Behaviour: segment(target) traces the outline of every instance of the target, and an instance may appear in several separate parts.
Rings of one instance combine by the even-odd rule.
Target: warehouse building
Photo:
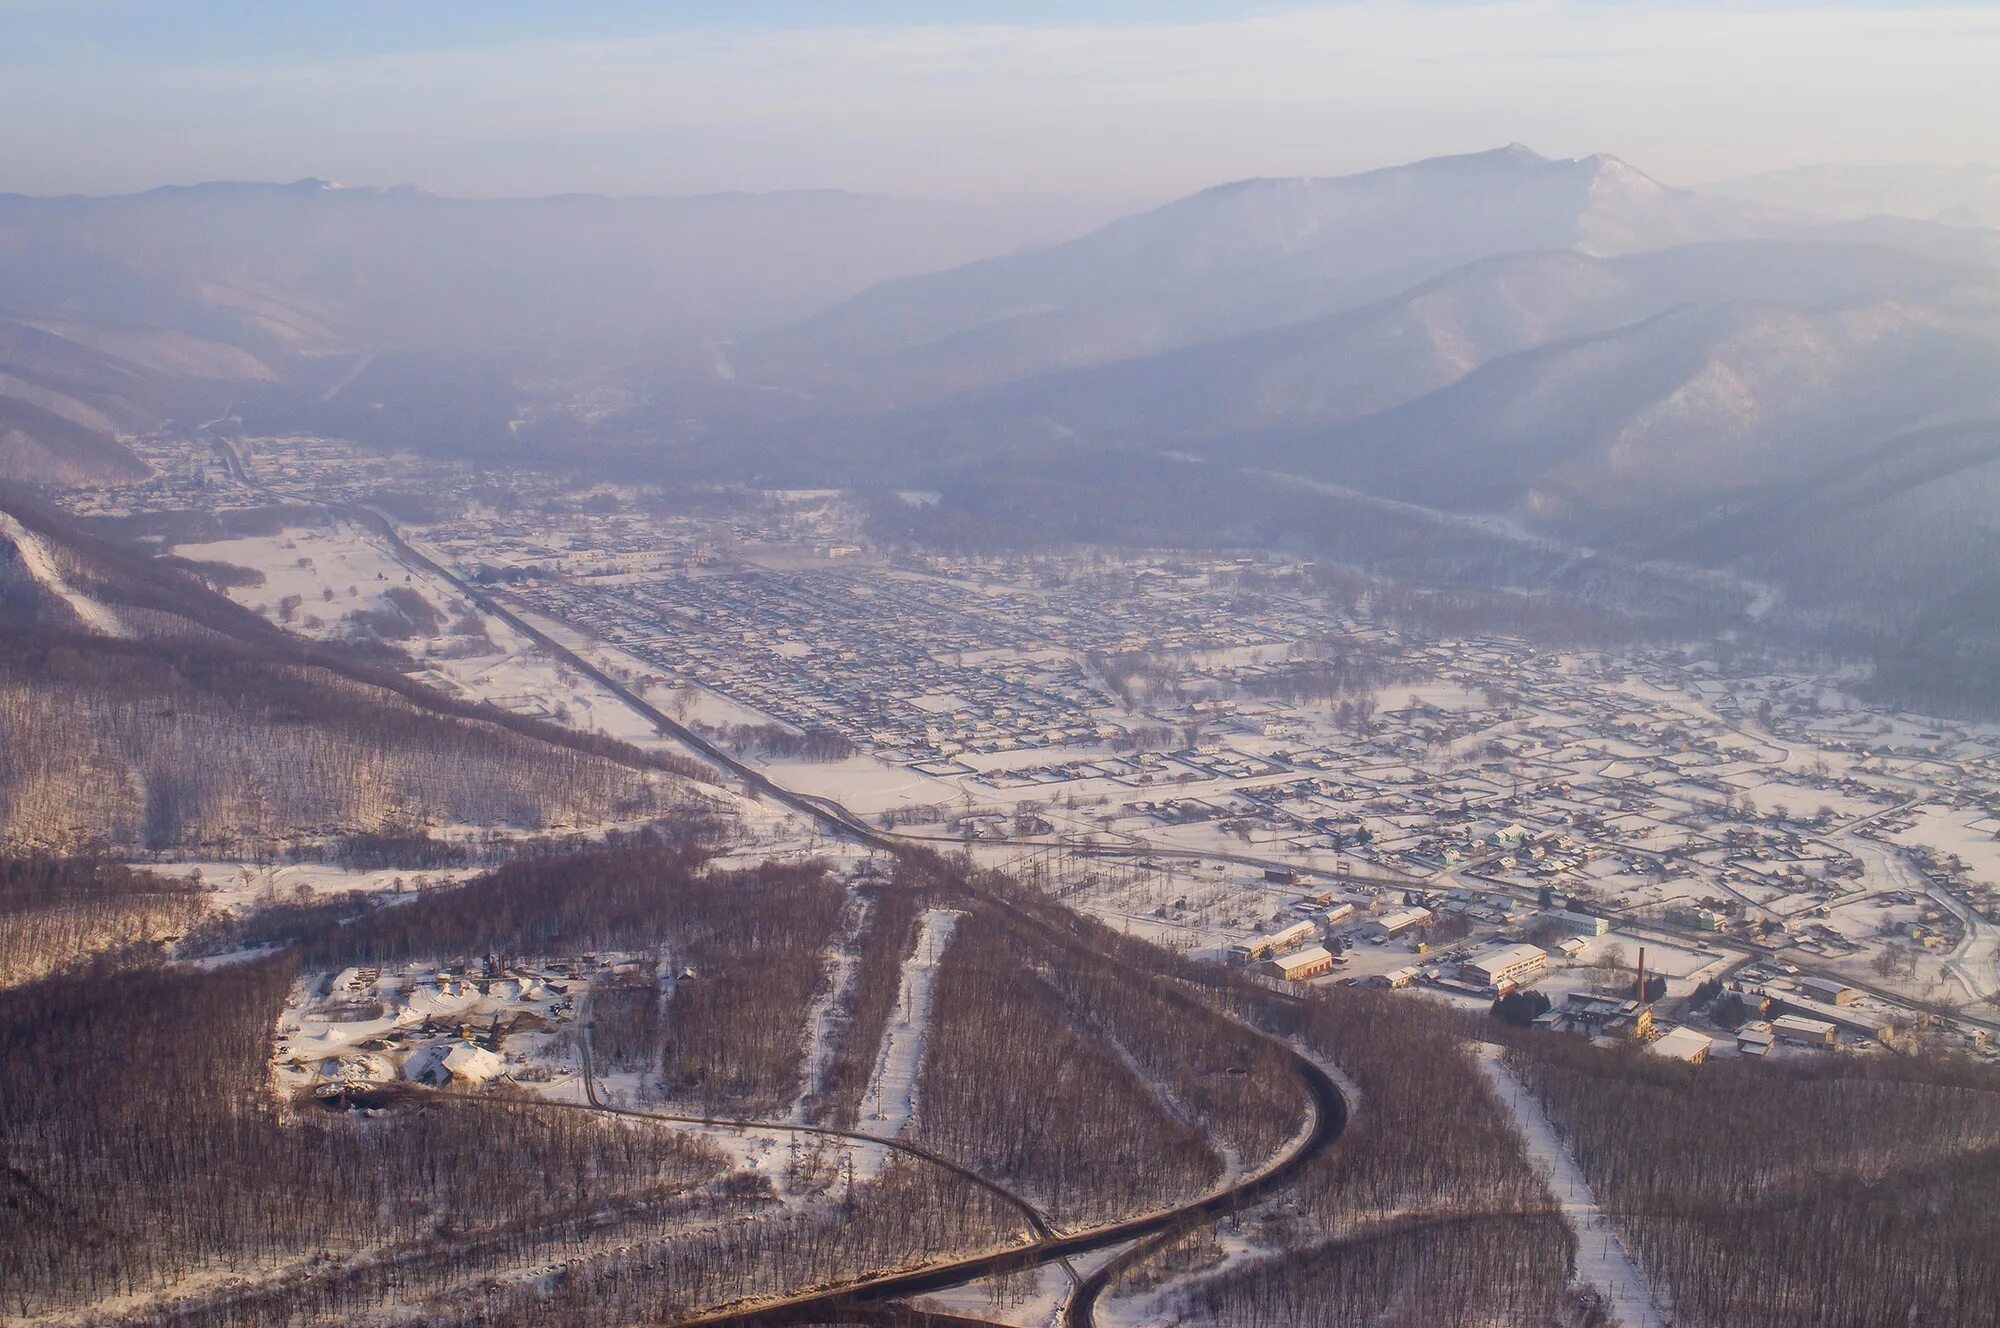
[[[1330,972],[1334,964],[1334,956],[1322,946],[1313,945],[1289,953],[1276,956],[1265,962],[1264,971],[1273,976],[1289,981],[1301,981]]]
[[[1415,928],[1429,925],[1434,919],[1429,909],[1416,906],[1409,906],[1387,912],[1372,920],[1369,926],[1372,933],[1384,937],[1393,936]]]
[[[1238,966],[1269,958],[1275,954],[1296,949],[1317,938],[1319,929],[1314,922],[1299,922],[1268,936],[1254,937],[1247,942],[1233,945],[1228,950],[1229,961]]]
[[[1846,1005],[1855,1001],[1858,994],[1856,990],[1836,980],[1807,975],[1796,978],[1797,985],[1810,999],[1837,1005]]]
[[[1778,1040],[1796,1045],[1824,1047],[1830,1047],[1834,1044],[1836,1029],[1833,1023],[1792,1014],[1782,1014],[1771,1021],[1772,1031]]]
[[[1460,965],[1460,975],[1464,980],[1477,986],[1503,992],[1536,981],[1546,970],[1547,954],[1533,945],[1513,944],[1480,954]]]
[[[1647,1046],[1648,1052],[1655,1055],[1692,1064],[1702,1064],[1708,1057],[1712,1044],[1710,1037],[1684,1026],[1668,1030]]]

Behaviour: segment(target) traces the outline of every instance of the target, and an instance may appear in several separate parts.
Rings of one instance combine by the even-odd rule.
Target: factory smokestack
[[[1645,947],[1641,946],[1638,951],[1637,972],[1635,991],[1635,998],[1642,1006],[1646,1000],[1646,954]]]

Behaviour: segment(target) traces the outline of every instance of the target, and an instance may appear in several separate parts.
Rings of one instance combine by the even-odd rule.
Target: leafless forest
[[[1179,1322],[1244,1324],[1258,1328],[1359,1323],[1461,1325],[1497,1323],[1588,1324],[1601,1321],[1569,1288],[1574,1242],[1506,1117],[1470,1061],[1458,1018],[1420,1002],[1358,989],[1332,989],[1299,1008],[1252,1002],[1265,1019],[1344,1069],[1361,1093],[1340,1143],[1312,1164],[1295,1193],[1233,1221],[1237,1230],[1271,1252],[1216,1267],[1180,1295]],[[1143,1261],[1129,1274],[1131,1291],[1144,1289],[1166,1272],[1198,1273],[1205,1264],[1220,1265],[1220,1248],[1190,1241],[1161,1251],[1155,1267]]]
[[[48,979],[0,994],[0,1122],[4,1122],[6,1203],[0,1205],[0,1277],[11,1313],[30,1314],[114,1298],[193,1294],[226,1308],[182,1322],[269,1322],[274,1302],[290,1313],[310,1311],[337,1285],[382,1305],[404,1281],[460,1277],[468,1267],[555,1256],[608,1227],[714,1214],[719,1199],[696,1198],[696,1188],[722,1168],[706,1145],[664,1129],[637,1129],[486,1101],[425,1096],[375,1114],[292,1107],[273,1098],[266,1082],[270,1033],[296,970],[280,958],[201,971],[90,973]],[[366,1250],[365,1267],[347,1264]]]
[[[493,724],[436,712],[329,671],[251,659],[236,651],[102,642],[75,645],[10,636],[0,641],[0,831],[15,841],[71,851],[97,843],[129,848],[282,844],[301,833],[441,823],[543,827],[643,815],[671,807],[680,797],[654,775],[603,755],[543,743]]]
[[[1021,1214],[960,1177],[907,1156],[858,1181],[817,1148],[800,1149],[783,1192],[672,1126],[531,1101],[510,1088],[476,1098],[398,1086],[331,1108],[274,1094],[267,1065],[277,1012],[299,973],[357,964],[636,949],[695,975],[593,1015],[600,1054],[651,1073],[677,1105],[773,1118],[804,1094],[801,1033],[836,942],[851,945],[854,964],[810,1114],[852,1121],[886,1027],[923,907],[962,911],[936,980],[910,1138],[1018,1193],[1070,1228],[1184,1203],[1280,1153],[1305,1118],[1301,1089],[1273,1036],[1338,1066],[1359,1091],[1343,1134],[1275,1199],[1141,1250],[1111,1296],[1159,1295],[1158,1312],[1184,1324],[1604,1324],[1604,1310],[1573,1284],[1574,1239],[1469,1055],[1464,1017],[1393,994],[1340,988],[1292,1001],[1085,920],[1002,876],[913,852],[849,893],[819,864],[718,871],[697,842],[646,833],[580,852],[524,859],[383,908],[355,900],[272,909],[264,939],[289,943],[273,956],[206,968],[162,966],[141,947],[0,990],[0,1135],[6,1146],[0,1265],[11,1314],[86,1308],[102,1322],[236,1325],[379,1320],[414,1311],[429,1322],[557,1326],[674,1321],[695,1309],[1026,1242]],[[1510,1054],[1567,1133],[1593,1183],[1693,1323],[1901,1324],[1912,1302],[1948,1306],[1954,1323],[1987,1323],[1998,1092],[1984,1075],[1913,1061],[1859,1062],[1823,1072],[1712,1065],[1691,1069],[1537,1037]],[[147,894],[144,879],[122,869],[25,861],[9,866],[7,896],[19,914]]]
[[[1602,1201],[1614,1210],[1640,1255],[1670,1289],[1679,1322],[1703,1327],[1752,1323],[1788,1328],[1835,1324],[1874,1328],[1917,1322],[1974,1325],[2000,1323],[2000,1209],[1992,1200],[2000,1177],[2000,1081],[1987,1069],[1921,1060],[1847,1058],[1821,1065],[1670,1064],[1559,1039],[1521,1040],[1511,1061],[1536,1089]]]
[[[0,858],[0,988],[32,980],[94,958],[100,965],[157,958],[165,944],[188,933],[202,916],[206,906],[199,890],[181,881],[173,881],[112,862],[33,856]]]
[[[31,578],[13,578],[0,598],[0,834],[9,844],[64,852],[202,849],[274,854],[320,836],[447,824],[541,828],[594,824],[692,806],[698,765],[445,696],[349,650],[291,638],[223,597],[188,568],[101,540],[37,504],[9,498],[9,509],[68,583],[114,617],[122,635],[80,631],[73,608]]]

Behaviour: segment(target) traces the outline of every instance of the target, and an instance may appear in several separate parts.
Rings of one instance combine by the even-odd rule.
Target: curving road
[[[591,1040],[587,1032],[579,1039],[581,1076],[587,1104],[548,1102],[550,1106],[681,1124],[799,1134],[879,1145],[937,1167],[987,1191],[1020,1212],[1038,1240],[1052,1239],[1061,1234],[1039,1208],[1000,1184],[925,1148],[896,1139],[836,1127],[771,1121],[685,1115],[618,1107],[602,1102],[597,1091],[591,1053]]]
[[[820,1322],[844,1302],[870,1303],[947,1289],[980,1279],[1041,1266],[1077,1255],[1163,1235],[1169,1236],[1241,1211],[1285,1188],[1309,1164],[1339,1138],[1346,1121],[1346,1101],[1330,1077],[1310,1061],[1286,1047],[1311,1101],[1313,1122],[1293,1150],[1267,1170],[1218,1193],[1170,1209],[1081,1232],[1044,1239],[1018,1249],[964,1257],[921,1268],[871,1276],[807,1291],[762,1306],[718,1311],[683,1322],[708,1325],[765,1325]],[[1096,1298],[1094,1292],[1079,1310],[1085,1323]],[[1083,1285],[1105,1275],[1102,1269]]]
[[[600,1105],[587,1059],[584,1067],[588,1104],[544,1103],[550,1108],[602,1112],[681,1123],[796,1131],[881,1144],[942,1167],[996,1195],[1023,1213],[1037,1238],[1026,1246],[951,1260],[921,1268],[874,1275],[811,1290],[753,1308],[721,1310],[684,1323],[744,1325],[806,1322],[844,1303],[873,1303],[945,1289],[991,1276],[1067,1261],[1075,1255],[1172,1235],[1243,1210],[1281,1190],[1340,1137],[1347,1121],[1347,1102],[1327,1072],[1284,1043],[1271,1039],[1287,1055],[1307,1094],[1312,1123],[1291,1151],[1264,1171],[1212,1195],[1159,1212],[1076,1233],[1060,1234],[1038,1209],[991,1180],[918,1147],[861,1133],[824,1127],[668,1115]],[[678,740],[759,794],[817,821],[835,835],[888,851],[908,850],[910,842],[872,826],[834,800],[790,790],[668,716],[608,672],[551,637],[474,584],[411,547],[384,513],[368,507],[341,505],[350,514],[379,531],[400,558],[450,583],[476,603],[611,692],[664,733]],[[1066,1318],[1070,1324],[1089,1324],[1093,1305],[1112,1275],[1104,1268],[1081,1282]],[[1136,1249],[1111,1261],[1107,1269],[1139,1256]],[[1011,901],[994,900],[1002,906],[1019,910]]]

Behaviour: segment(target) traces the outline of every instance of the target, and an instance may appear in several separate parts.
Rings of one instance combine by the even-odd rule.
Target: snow
[[[183,862],[159,869],[162,874],[192,878],[198,874],[215,906],[241,912],[273,901],[343,895],[353,890],[372,894],[414,889],[418,883],[445,884],[475,876],[480,868],[397,869],[355,870],[334,865],[307,863],[269,866],[237,861],[203,860]]]
[[[492,1051],[461,1042],[447,1049],[438,1047],[427,1048],[410,1057],[403,1069],[405,1077],[417,1082],[483,1085],[500,1076],[505,1070],[503,1058]]]
[[[1930,805],[1912,809],[1910,827],[1891,832],[1889,837],[1901,845],[1928,848],[1939,857],[1957,856],[1961,861],[1970,880],[2000,886],[2000,836],[1996,836],[1994,821],[1979,808],[1951,809]]]
[[[322,619],[323,626],[308,631],[298,622],[287,625],[306,634],[324,637],[341,635],[346,615],[357,609],[381,609],[387,589],[417,582],[417,575],[403,564],[364,527],[342,518],[331,518],[324,524],[292,528],[274,534],[176,546],[176,553],[186,558],[253,568],[265,575],[263,585],[228,588],[229,598],[276,619],[278,603],[295,595],[301,602],[296,612],[300,620],[309,615]],[[419,587],[436,607],[449,614],[466,607],[460,599],[431,583]]]
[[[832,1047],[835,1024],[844,1015],[860,969],[854,943],[867,923],[868,905],[860,898],[852,898],[843,916],[840,940],[827,954],[828,973],[808,1012],[808,1046],[800,1096],[788,1118],[794,1123],[806,1124],[809,1101],[820,1092]]]
[[[1614,1314],[1628,1328],[1667,1328],[1671,1318],[1603,1210],[1539,1103],[1500,1059],[1500,1047],[1480,1043],[1475,1059],[1503,1105],[1511,1112],[1531,1159],[1545,1170],[1547,1180],[1578,1243],[1576,1277],[1594,1286],[1605,1296]]]
[[[13,543],[29,576],[66,605],[87,628],[102,635],[121,637],[129,635],[123,625],[111,610],[72,587],[57,566],[53,556],[45,543],[10,514],[0,511],[0,538]]]
[[[873,1074],[860,1106],[860,1118],[865,1131],[890,1137],[898,1137],[915,1111],[917,1078],[922,1062],[934,984],[948,943],[962,914],[951,909],[929,909],[921,916],[915,949],[903,966],[900,991]]]

